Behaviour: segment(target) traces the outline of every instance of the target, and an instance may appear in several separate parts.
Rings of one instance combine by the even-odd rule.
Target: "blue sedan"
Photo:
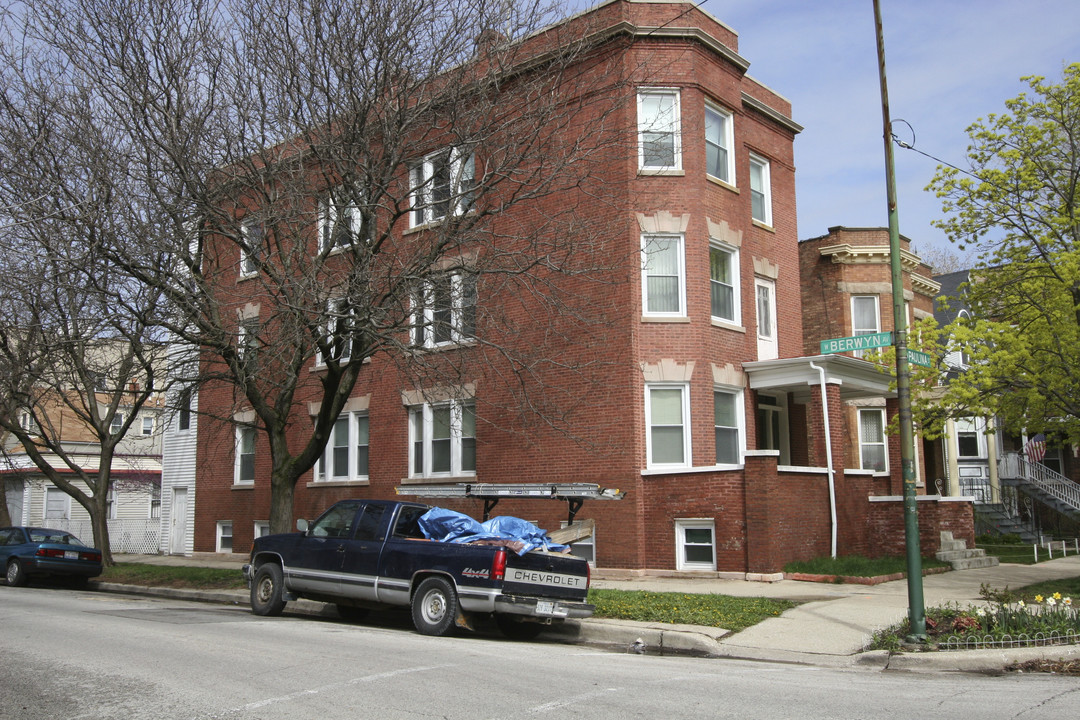
[[[67,531],[33,527],[0,527],[0,560],[6,568],[6,578],[8,586],[24,586],[29,577],[51,576],[68,578],[80,585],[85,584],[88,579],[100,575],[102,571],[102,556],[100,551],[84,544],[76,537]]]

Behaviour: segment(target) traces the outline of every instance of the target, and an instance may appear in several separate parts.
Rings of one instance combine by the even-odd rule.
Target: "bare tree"
[[[564,433],[583,384],[601,380],[594,349],[605,342],[613,295],[597,288],[624,279],[626,259],[604,241],[617,233],[607,189],[591,174],[625,143],[628,80],[611,69],[622,45],[580,19],[552,26],[566,15],[558,3],[473,0],[260,0],[252,2],[137,0],[117,11],[103,0],[43,0],[24,12],[19,28],[35,60],[77,92],[99,134],[86,137],[120,153],[102,165],[107,184],[123,179],[123,200],[112,197],[108,211],[121,228],[98,244],[114,271],[167,298],[172,314],[163,325],[175,338],[203,350],[199,381],[206,388],[229,388],[235,401],[217,420],[231,422],[236,411],[267,436],[272,455],[270,528],[277,533],[291,526],[294,484],[319,458],[368,358],[383,356],[417,390],[460,386],[479,377],[501,388],[499,407],[477,408],[478,420],[511,432],[538,423]],[[318,409],[310,424],[298,422],[310,403]]]

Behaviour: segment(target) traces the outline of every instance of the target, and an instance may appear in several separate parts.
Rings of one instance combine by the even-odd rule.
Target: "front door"
[[[170,509],[170,538],[169,551],[171,555],[184,554],[186,549],[187,519],[187,487],[174,487],[172,491],[172,499]]]
[[[775,281],[765,278],[755,277],[756,302],[757,314],[758,360],[776,359],[778,355],[777,326],[775,288]]]

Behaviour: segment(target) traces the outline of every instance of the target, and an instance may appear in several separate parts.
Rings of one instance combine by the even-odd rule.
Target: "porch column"
[[[989,464],[989,479],[991,491],[990,503],[1001,503],[1001,490],[998,469],[997,432],[993,418],[989,417],[986,422],[988,432],[986,436],[987,449]]]
[[[946,453],[947,483],[947,495],[951,497],[960,496],[959,484],[958,455],[958,442],[955,421],[950,417],[946,422],[946,432],[942,442]]]

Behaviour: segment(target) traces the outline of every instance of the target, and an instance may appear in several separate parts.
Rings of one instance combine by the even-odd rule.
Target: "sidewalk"
[[[566,624],[545,634],[560,641],[629,646],[640,638],[647,652],[674,651],[713,656],[843,667],[859,666],[924,671],[995,671],[1013,663],[1037,658],[1080,659],[1080,646],[890,654],[884,651],[861,652],[874,632],[905,620],[908,610],[907,583],[904,579],[875,585],[829,584],[789,580],[769,583],[734,580],[650,576],[625,579],[605,578],[601,570],[593,575],[593,588],[703,593],[794,600],[800,605],[736,634],[715,628],[596,619]],[[1080,555],[1031,565],[1004,564],[994,567],[950,572],[923,577],[924,604],[929,607],[955,602],[962,606],[982,602],[978,592],[984,583],[995,589],[1016,588],[1042,581],[1080,576]],[[191,557],[116,555],[116,561],[232,568],[239,570],[247,557],[201,553]],[[246,591],[217,592],[184,591],[156,588],[145,591],[155,595],[247,604]],[[323,604],[303,601],[288,606],[295,611],[322,614]],[[102,590],[132,591],[132,587],[99,584]]]

